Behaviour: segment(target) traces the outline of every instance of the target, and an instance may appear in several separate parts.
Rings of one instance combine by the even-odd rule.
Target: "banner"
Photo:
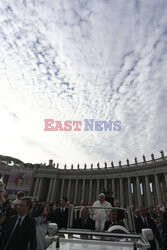
[[[6,191],[16,192],[20,191],[29,192],[32,184],[32,176],[33,172],[31,171],[16,170],[12,170],[7,184]]]

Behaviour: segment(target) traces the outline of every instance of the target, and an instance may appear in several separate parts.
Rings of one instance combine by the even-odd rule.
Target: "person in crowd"
[[[155,222],[161,237],[162,240],[162,216],[163,212],[159,211],[159,214],[158,212],[157,217],[156,222]]]
[[[162,250],[166,250],[167,248],[167,210],[165,210],[162,214]]]
[[[88,206],[92,206],[93,205],[93,201],[91,200],[89,201],[88,202]]]
[[[137,208],[135,210],[135,219],[137,219],[140,215],[140,210],[141,209]]]
[[[157,219],[157,214],[155,210],[156,209],[151,206],[150,205],[148,209],[148,213],[150,217],[150,218],[154,220],[155,223]]]
[[[68,200],[67,203],[67,208],[71,208],[70,207],[72,204],[72,202]]]
[[[3,218],[5,219],[2,219],[1,228],[1,232],[7,223],[11,215],[13,215],[12,213],[11,204],[9,200],[7,200],[3,203],[2,208],[2,209],[0,213],[0,218],[4,217]]]
[[[125,217],[124,210],[118,209],[117,212],[118,216],[118,220],[123,220]],[[114,202],[114,207],[119,208],[120,206],[119,200],[117,199],[115,199]]]
[[[84,207],[82,207],[81,210],[81,217],[75,220],[74,219],[73,228],[84,229],[94,230],[95,228],[95,221],[90,218],[89,216],[89,212],[88,208]]]
[[[18,213],[18,217],[17,215],[10,217],[10,218],[3,231],[1,236],[0,243],[0,249],[7,250],[35,250],[37,249],[36,232],[36,224],[34,219],[29,216],[29,211],[30,211],[32,207],[32,203],[30,199],[25,197],[21,199]]]
[[[106,196],[105,200],[109,202],[113,207],[114,205],[114,198],[112,196],[112,191],[110,190],[106,192]]]
[[[5,191],[0,191],[0,203],[1,205],[4,201],[5,203],[5,195],[6,195]]]
[[[166,211],[167,209],[167,203],[165,203],[164,208]]]
[[[92,209],[94,207],[98,207],[99,209],[94,208],[93,211],[93,218],[95,221],[95,227],[97,231],[102,231],[104,227],[105,222],[108,218],[108,216],[111,210],[109,209],[103,209],[106,208],[112,208],[111,204],[109,202],[105,201],[105,195],[104,193],[100,193],[99,195],[99,199],[93,203]]]
[[[147,210],[144,208],[140,208],[140,216],[135,220],[135,224],[137,233],[141,233],[143,228],[148,228],[152,229],[152,230],[154,234],[154,235],[158,241],[160,248],[161,246],[161,239],[160,234],[155,223],[154,222],[150,217],[150,216],[147,215]],[[150,250],[156,250],[156,245],[155,240],[153,240],[149,242],[151,246]]]
[[[15,201],[14,205],[12,201],[11,207],[12,209],[11,215],[18,215],[18,211],[20,203],[20,201],[19,200]]]
[[[0,235],[2,230],[3,229],[6,218],[6,212],[3,207],[3,206],[5,202],[3,203],[2,204],[2,209],[0,209]]]
[[[104,229],[102,230],[107,231],[111,226],[115,225],[118,225],[125,226],[123,222],[119,220],[118,219],[118,210],[114,209],[112,209],[109,215],[109,220],[106,221],[104,227]]]
[[[19,191],[17,194],[17,198],[13,201],[12,206],[13,209],[14,205],[18,205],[20,202],[20,201],[25,195],[23,191]]]
[[[158,205],[157,206],[157,211],[159,211],[164,212],[165,210],[165,206],[162,204]]]
[[[89,215],[92,220],[93,218],[93,212],[92,208],[89,208]],[[88,206],[92,207],[93,203],[93,201],[91,199],[88,203]]]
[[[45,237],[47,234],[47,223],[46,216],[47,216],[45,207],[44,205],[40,205],[35,211],[34,216],[35,216],[34,218],[36,222],[36,230],[37,246],[37,250],[43,250],[47,249],[48,245],[49,246],[46,240],[45,241]]]
[[[61,202],[57,201],[55,202],[54,203],[53,210],[55,210],[59,207],[60,203]]]
[[[33,203],[32,212],[31,210],[31,215],[32,217],[36,217],[36,214],[38,214],[38,211],[41,206],[41,204],[39,203],[35,203],[34,205]]]
[[[134,204],[133,204],[130,206],[132,213],[134,220],[137,216],[136,215],[136,208]]]
[[[53,222],[57,223],[59,228],[67,228],[68,219],[69,209],[67,206],[67,199],[68,198],[64,197],[61,199],[60,206],[60,207],[56,209],[53,216],[52,217],[52,222]]]
[[[56,202],[54,203],[50,206],[47,205],[49,204],[45,204],[45,208],[46,218],[47,221],[53,221],[54,219],[56,209],[60,208],[59,207],[59,202]]]
[[[81,200],[80,202],[80,206],[85,206],[85,204],[84,200]]]
[[[162,236],[162,217],[161,219],[162,215],[162,211],[160,209],[159,211],[159,206],[156,210],[154,207],[150,206],[148,209],[148,217],[149,215],[152,220],[153,220],[157,227],[161,236]]]
[[[81,216],[81,209],[77,209],[79,210],[76,210],[76,215],[78,220]],[[82,201],[81,199],[79,207],[80,206],[82,207],[85,206],[85,203],[83,199]]]

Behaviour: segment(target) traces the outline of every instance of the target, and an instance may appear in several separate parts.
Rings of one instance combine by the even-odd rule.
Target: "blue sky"
[[[132,163],[136,156],[140,162],[144,153],[149,160],[152,152],[157,158],[161,149],[167,152],[167,135],[166,131],[167,117],[167,20],[167,0],[128,1],[118,0],[70,0],[59,0],[55,1],[49,0],[27,0],[7,1],[0,1],[0,91],[1,95],[0,102],[1,121],[0,126],[0,154],[15,157],[26,162],[39,163],[46,162],[50,159],[62,166],[66,163],[69,167],[72,163],[88,164],[100,162],[101,166],[112,161],[117,165],[120,159],[124,164],[128,157]],[[60,121],[92,119],[105,121],[120,120],[122,124],[122,130],[118,132],[105,131],[49,132],[44,131],[44,119],[52,119]]]

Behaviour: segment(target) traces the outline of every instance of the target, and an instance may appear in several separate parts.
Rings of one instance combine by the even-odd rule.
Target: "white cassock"
[[[95,221],[95,227],[97,231],[103,231],[104,227],[105,221],[108,220],[108,215],[109,215],[111,210],[109,209],[92,209],[94,210],[94,214],[93,218]],[[99,200],[95,201],[92,207],[101,207],[112,208],[111,204],[109,202],[105,201],[102,203],[101,204]]]

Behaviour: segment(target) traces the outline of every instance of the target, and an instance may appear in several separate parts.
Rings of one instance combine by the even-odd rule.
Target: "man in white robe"
[[[107,208],[112,208],[111,204],[109,202],[105,201],[105,195],[106,194],[102,193],[100,194],[99,195],[99,199],[96,201],[94,203],[92,207],[99,207],[99,209],[94,208],[93,211],[93,218],[95,221],[95,227],[97,231],[102,231],[104,227],[105,221],[109,219],[108,217],[110,213],[111,210],[109,209],[103,209],[102,207]],[[101,210],[100,208],[101,207]]]

